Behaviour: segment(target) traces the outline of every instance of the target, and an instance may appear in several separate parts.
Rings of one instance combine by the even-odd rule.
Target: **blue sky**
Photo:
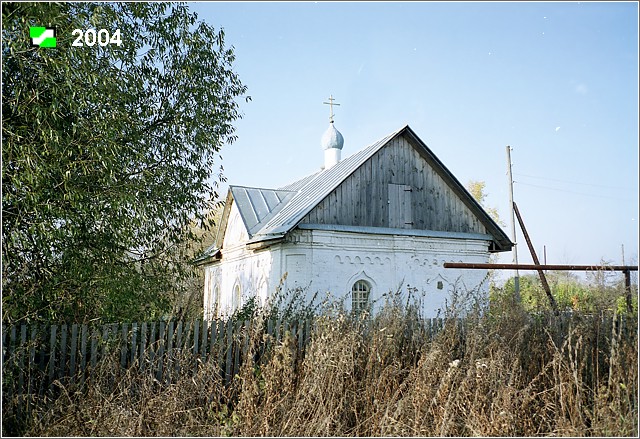
[[[343,159],[407,123],[464,185],[471,180],[486,181],[487,206],[497,208],[510,236],[506,144],[513,147],[514,196],[540,258],[545,245],[548,263],[593,264],[603,259],[620,264],[624,245],[626,263],[638,261],[638,3],[544,2],[524,3],[444,2],[202,2],[189,4],[200,19],[225,30],[227,44],[235,47],[235,68],[253,100],[240,106],[244,117],[237,124],[238,141],[222,150],[224,172],[230,184],[276,188],[320,169],[323,159],[320,138],[328,126],[329,107],[323,104],[331,93],[341,105],[335,108],[335,127],[344,135]],[[518,233],[520,263],[532,262],[522,235]],[[501,255],[500,262],[511,262],[511,253]]]

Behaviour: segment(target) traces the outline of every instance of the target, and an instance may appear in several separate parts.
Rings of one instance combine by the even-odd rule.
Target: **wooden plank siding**
[[[301,223],[312,224],[331,224],[356,226],[403,228],[452,232],[487,233],[486,228],[458,194],[459,189],[451,187],[429,163],[426,156],[420,153],[420,146],[415,146],[404,136],[398,136],[382,148],[357,169],[302,219]],[[410,212],[411,220],[406,222],[413,224],[399,224],[391,209],[402,208],[403,199],[395,200],[390,198],[390,194],[399,194],[400,187],[406,187],[411,195],[403,200],[410,200],[411,205],[404,208],[405,215]],[[400,185],[394,189],[390,189],[390,185]]]

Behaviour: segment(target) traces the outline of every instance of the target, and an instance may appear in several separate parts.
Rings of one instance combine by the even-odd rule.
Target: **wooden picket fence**
[[[51,389],[56,381],[68,385],[82,385],[86,379],[90,379],[93,371],[101,360],[108,356],[116,361],[123,370],[133,367],[153,373],[158,381],[170,382],[184,370],[185,358],[196,368],[197,364],[212,361],[218,364],[221,377],[227,386],[238,372],[247,354],[251,327],[248,321],[199,320],[190,322],[166,321],[137,323],[36,325],[2,325],[2,390],[4,395],[43,394]],[[284,334],[289,333],[297,343],[297,354],[302,358],[313,328],[312,319],[290,322],[270,319],[263,323],[260,351],[261,356],[281,340]],[[426,337],[433,337],[444,326],[444,319],[435,318],[424,321]]]
[[[56,381],[66,385],[77,386],[92,378],[92,373],[100,361],[108,357],[123,370],[135,368],[154,374],[159,382],[171,382],[190,367],[195,371],[200,363],[216,362],[222,380],[228,385],[239,370],[247,355],[252,328],[249,321],[200,320],[191,322],[167,321],[136,323],[49,325],[2,325],[2,397],[16,395],[41,395],[52,390]],[[267,320],[260,329],[258,357],[269,351],[270,347],[280,342],[286,333],[297,343],[296,355],[303,359],[305,347],[312,335],[313,321],[309,319],[291,322]],[[635,333],[637,327],[623,319],[601,316],[594,319],[598,333],[609,334],[613,324],[622,333]],[[447,322],[443,317],[421,320],[420,332],[427,339],[433,339]],[[566,335],[572,320],[571,314],[550,319],[545,325],[555,322],[554,332],[558,345]],[[463,319],[456,319],[462,328]]]
[[[138,323],[37,325],[22,325],[2,326],[2,389],[4,395],[41,394],[51,389],[55,381],[68,384],[78,385],[91,378],[91,372],[101,360],[108,356],[123,369],[134,367],[153,373],[159,382],[169,382],[180,373],[184,373],[185,358],[196,368],[198,363],[217,361],[220,373],[227,385],[237,373],[249,349],[250,323],[218,320],[209,321],[166,321]],[[263,332],[269,335],[259,350],[264,353],[271,345],[279,342],[287,331],[298,342],[298,352],[302,352],[311,332],[311,320],[304,320],[293,323],[268,320],[264,326]]]

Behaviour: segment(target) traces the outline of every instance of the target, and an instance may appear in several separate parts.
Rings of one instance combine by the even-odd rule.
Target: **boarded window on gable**
[[[389,184],[388,187],[389,219],[389,227],[394,228],[405,228],[409,229],[413,228],[412,205],[412,187],[407,185],[397,184]]]

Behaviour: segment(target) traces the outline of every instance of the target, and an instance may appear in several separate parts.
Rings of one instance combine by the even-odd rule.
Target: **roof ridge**
[[[408,127],[408,125],[406,125],[398,130],[373,142],[365,147],[359,150],[339,161],[337,164],[339,164],[348,160],[358,154],[363,152],[375,144],[383,141],[388,138],[390,139]],[[303,189],[327,171],[329,171],[334,167],[326,169],[325,167],[318,172],[306,183],[299,189],[301,190]],[[310,177],[314,174],[311,174],[307,177]]]
[[[309,180],[309,181],[314,179],[318,174],[322,172],[322,170],[320,170],[309,174],[292,182],[280,187],[280,190],[291,190],[295,192],[297,192],[303,187],[307,184],[306,183],[305,181]],[[287,188],[294,187],[294,188],[298,186],[299,184],[303,184],[301,186],[296,189],[284,189]]]
[[[239,185],[230,185],[227,187],[232,188],[253,189],[263,191],[285,192],[297,192],[291,190],[276,188],[272,188],[258,187]]]
[[[253,236],[286,233],[292,228],[311,210],[369,158],[392,139],[410,127],[406,125],[401,128],[379,139],[342,160],[332,167],[321,171],[307,181],[279,212],[278,212],[256,232]],[[319,184],[311,184],[318,181],[322,177]]]

